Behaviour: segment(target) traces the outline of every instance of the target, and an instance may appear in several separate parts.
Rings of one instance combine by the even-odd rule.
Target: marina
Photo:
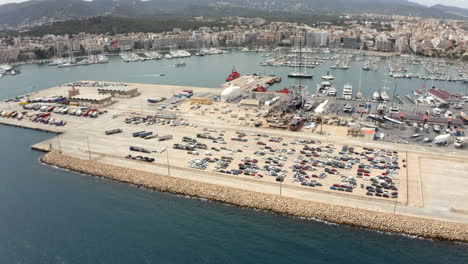
[[[259,191],[266,187],[286,196],[372,210],[402,213],[424,218],[457,221],[467,224],[466,216],[453,212],[465,210],[463,184],[457,184],[461,179],[460,172],[453,171],[450,197],[459,197],[453,200],[450,209],[436,202],[446,199],[433,191],[438,182],[433,180],[440,176],[437,168],[445,168],[454,163],[458,166],[468,166],[461,157],[467,154],[455,147],[449,151],[433,149],[440,162],[428,171],[422,163],[435,158],[423,150],[428,146],[411,146],[396,142],[374,141],[375,133],[369,138],[366,131],[375,127],[390,131],[405,125],[397,120],[385,125],[367,125],[375,121],[364,118],[353,121],[349,108],[359,110],[362,104],[369,104],[369,113],[376,106],[364,101],[346,100],[332,97],[303,99],[308,103],[308,111],[296,113],[283,112],[290,99],[289,93],[259,92],[251,91],[249,78],[267,82],[273,77],[246,75],[235,79],[232,84],[223,84],[224,88],[212,88],[87,81],[74,82],[31,93],[15,100],[2,103],[0,109],[10,109],[0,120],[4,124],[18,125],[40,129],[54,127],[62,133],[57,137],[32,145],[36,149],[47,151],[56,150],[67,156],[98,161],[107,164],[120,164],[131,169],[145,170],[183,178],[190,172],[190,179],[233,187],[243,186],[249,190]],[[122,91],[113,96],[111,105],[107,105],[104,97],[93,97],[99,91]],[[79,101],[78,106],[70,104],[73,98],[84,100],[95,100],[92,107],[82,105],[86,101]],[[81,115],[64,114],[65,108],[82,110]],[[12,117],[15,110],[29,117],[20,120]],[[65,126],[50,123],[53,118],[63,120]],[[386,164],[394,167],[385,168],[376,164],[374,158]],[[361,128],[350,134],[356,127],[352,123],[362,123]],[[63,97],[71,100],[68,106],[63,105]],[[165,98],[151,103],[148,99]],[[107,133],[115,129],[119,129],[119,133]],[[352,155],[359,155],[359,163]],[[140,156],[134,150],[145,153]],[[421,175],[414,170],[425,171]],[[133,86],[138,90],[132,94]],[[35,105],[42,105],[37,111]],[[332,118],[338,114],[343,117]],[[419,177],[427,179],[422,182]]]

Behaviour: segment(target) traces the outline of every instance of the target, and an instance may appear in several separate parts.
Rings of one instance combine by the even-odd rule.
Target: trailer
[[[172,139],[174,137],[171,135],[163,135],[165,136],[160,136],[158,139],[158,141],[163,141]]]
[[[145,133],[147,131],[140,131],[132,133],[132,136],[135,137],[140,137],[138,136],[142,133]]]
[[[111,129],[113,130],[109,130],[105,131],[106,136],[107,135],[111,135],[119,133],[123,132],[122,131],[122,129]]]
[[[144,133],[140,133],[139,136],[140,138],[144,138],[153,134],[153,132],[142,132]]]

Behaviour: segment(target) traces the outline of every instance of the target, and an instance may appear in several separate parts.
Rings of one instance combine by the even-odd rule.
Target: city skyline
[[[468,1],[462,0],[411,0],[409,1],[429,6],[440,4],[448,6],[460,7],[461,8],[467,8],[468,10]],[[0,0],[0,5],[10,3],[17,3],[29,1],[27,0]],[[91,0],[87,0],[85,1],[89,1]]]

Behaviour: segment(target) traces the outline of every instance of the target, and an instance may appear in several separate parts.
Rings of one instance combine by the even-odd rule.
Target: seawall
[[[334,223],[366,228],[375,230],[413,235],[434,239],[468,242],[468,224],[458,223],[397,214],[393,214],[310,201],[228,187],[172,177],[93,161],[63,155],[56,151],[52,151],[42,156],[41,161],[47,164],[79,172],[145,187],[164,192],[186,195],[218,201],[244,207],[266,210],[277,213],[300,217],[313,218]]]

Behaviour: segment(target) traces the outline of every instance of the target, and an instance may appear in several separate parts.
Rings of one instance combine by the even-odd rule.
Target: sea
[[[0,263],[204,263],[414,263],[468,263],[468,245],[372,231],[313,220],[290,217],[257,210],[247,209],[210,201],[158,192],[125,184],[47,166],[40,163],[39,158],[43,153],[31,150],[30,145],[54,136],[48,133],[0,125],[0,222]],[[292,69],[279,67],[270,68],[258,66],[265,59],[260,54],[233,53],[223,55],[185,58],[186,67],[174,67],[175,60],[150,61],[135,63],[125,63],[115,56],[106,64],[60,69],[42,64],[19,65],[21,74],[0,79],[0,98],[6,98],[77,80],[96,80],[217,87],[234,67],[243,74],[256,72],[284,76],[282,84],[271,87],[278,90],[292,82],[285,75]],[[333,72],[338,81],[356,83],[352,68],[341,73]],[[319,77],[327,72],[325,66],[321,72],[319,68],[311,73]],[[419,85],[417,81],[409,80],[412,87]]]

